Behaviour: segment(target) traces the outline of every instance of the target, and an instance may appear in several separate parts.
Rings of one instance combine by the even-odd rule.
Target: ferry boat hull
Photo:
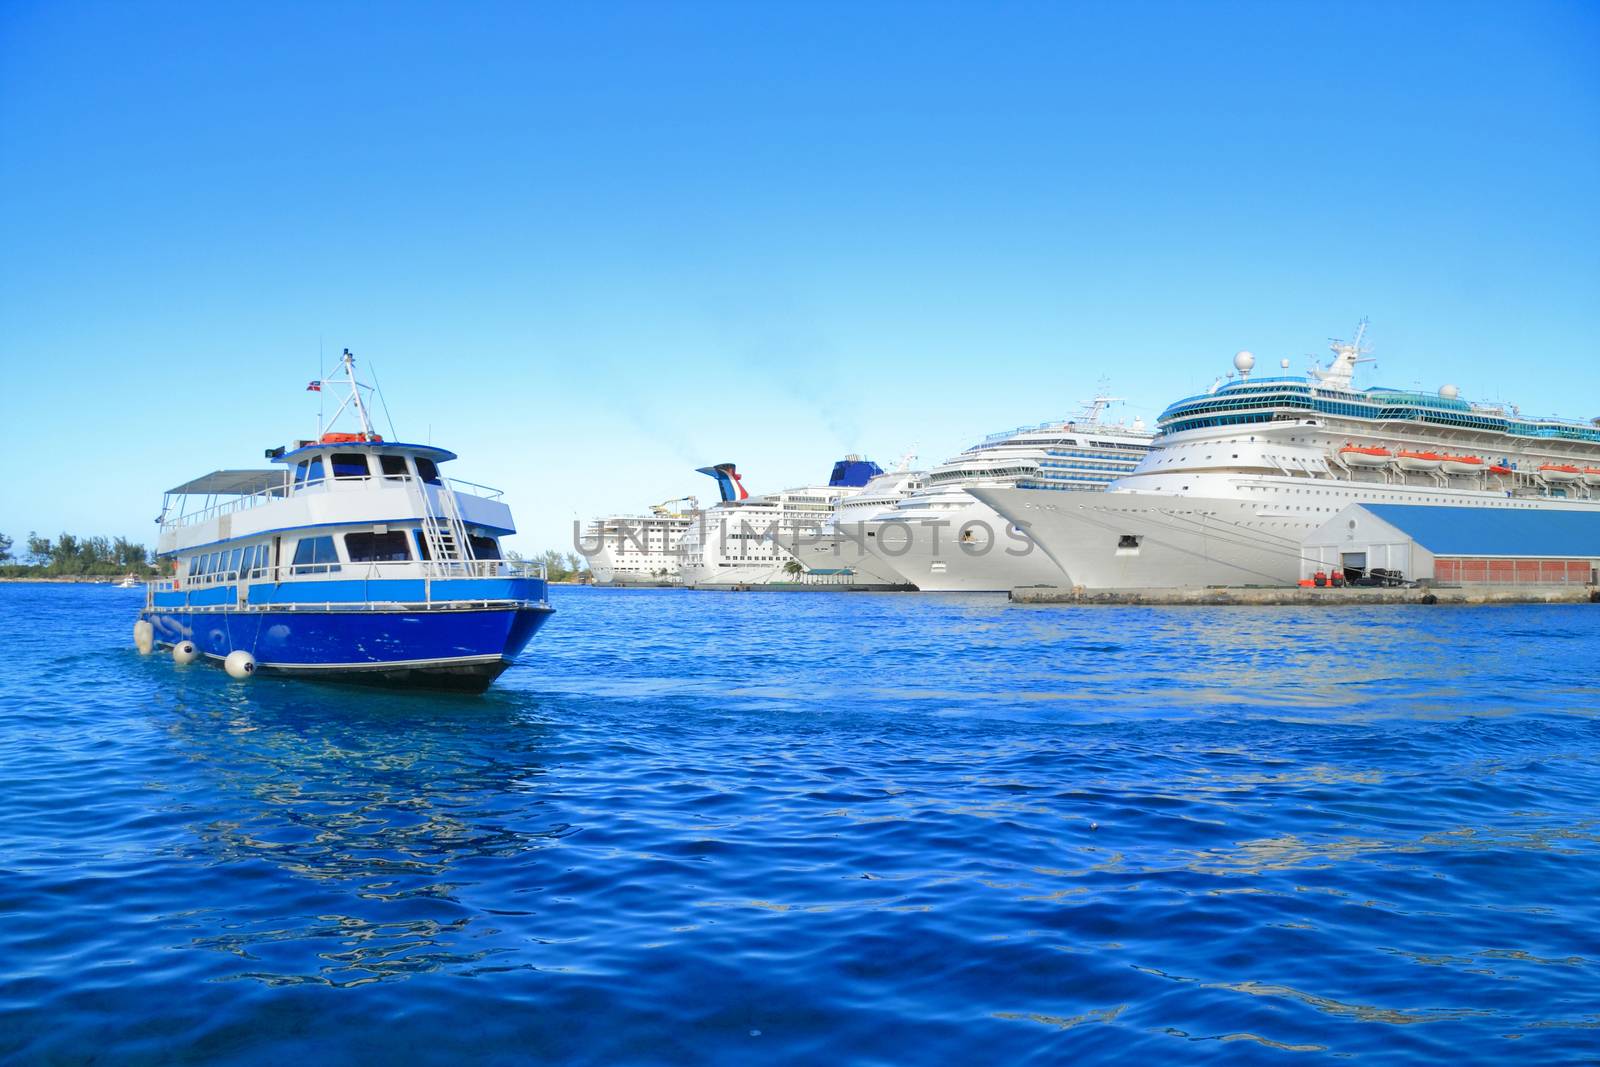
[[[169,647],[183,640],[192,641],[202,655],[220,662],[232,651],[243,650],[254,656],[258,671],[338,681],[482,692],[502,674],[553,612],[550,607],[537,604],[497,606],[382,609],[353,604],[348,610],[295,610],[292,604],[281,610],[243,610],[222,606],[152,606],[140,615],[153,626],[156,644]]]

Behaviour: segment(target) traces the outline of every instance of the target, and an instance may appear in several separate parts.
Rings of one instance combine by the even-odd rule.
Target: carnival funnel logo
[[[730,462],[697,469],[699,473],[705,474],[717,480],[722,501],[729,502],[746,500],[750,496],[744,487],[734,464]]]

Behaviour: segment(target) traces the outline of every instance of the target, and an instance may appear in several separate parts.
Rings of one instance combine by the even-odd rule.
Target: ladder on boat
[[[475,558],[455,493],[446,480],[441,478],[432,497],[426,483],[417,483],[421,506],[421,527],[424,543],[431,561],[443,565],[461,565],[463,570]]]

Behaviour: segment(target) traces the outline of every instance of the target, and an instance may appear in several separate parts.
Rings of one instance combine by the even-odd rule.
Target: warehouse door
[[[1341,556],[1341,567],[1347,582],[1351,582],[1366,578],[1367,572],[1367,554],[1363,552],[1343,552]]]

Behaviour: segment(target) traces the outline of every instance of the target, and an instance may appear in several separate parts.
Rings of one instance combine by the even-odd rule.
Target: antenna
[[[340,361],[351,391],[328,421],[329,426],[335,422],[347,407],[355,412],[363,439],[370,440],[377,437],[372,428],[367,409],[361,394],[361,389],[370,387],[365,386],[356,379],[354,371],[355,356],[346,348],[343,352]]]
[[[376,370],[375,364],[371,372],[376,393],[383,410],[391,431],[390,440],[398,440],[398,435],[392,420],[392,414],[387,405]]]
[[[1080,417],[1091,424],[1099,422],[1101,413],[1113,404],[1126,402],[1126,398],[1107,396],[1106,382],[1103,378],[1095,396],[1091,401],[1083,403],[1083,410]]]
[[[319,383],[318,394],[318,428],[317,435],[319,439],[322,435],[324,424],[324,395],[320,386],[324,376],[325,357],[323,346],[323,338],[319,333],[319,363],[317,375],[315,380]]]
[[[1314,362],[1309,375],[1327,386],[1347,390],[1351,388],[1355,366],[1364,362],[1375,362],[1367,355],[1374,350],[1364,341],[1370,320],[1363,318],[1359,323],[1353,341],[1345,341],[1331,337],[1329,348],[1336,354],[1326,370],[1317,368]]]

